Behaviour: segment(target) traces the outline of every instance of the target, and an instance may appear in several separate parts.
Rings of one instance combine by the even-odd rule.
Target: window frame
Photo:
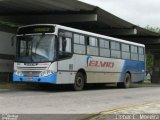
[[[138,48],[139,46],[134,45],[130,45],[130,51],[131,53],[140,54],[138,52]],[[137,47],[137,52],[133,52],[132,50],[132,46],[135,47]]]
[[[99,57],[110,58],[111,58],[111,54],[110,43],[111,40],[104,38],[99,38],[98,40],[99,44],[98,48],[99,46]],[[109,56],[101,56],[100,52],[101,54],[101,49],[109,50]],[[100,42],[101,40],[106,41],[108,41],[109,45],[108,43],[108,48],[104,47],[102,47],[100,46]]]
[[[119,42],[117,41],[111,40],[110,43],[110,57],[114,59],[122,59],[122,57],[121,44],[123,42]],[[117,51],[118,52],[119,51],[120,53],[120,57],[113,57],[112,55],[112,51]],[[119,43],[119,50],[118,49],[113,49],[112,46],[112,42],[114,42],[116,43],[114,44]]]
[[[106,49],[110,49],[110,40],[102,38],[99,38],[99,49],[100,48]],[[101,45],[100,42],[101,41],[103,40],[104,42],[107,41],[108,43],[108,48],[104,47],[106,46],[102,47],[100,45]]]
[[[86,38],[87,36],[86,41],[86,46],[95,47],[99,47],[99,45],[98,40],[99,42],[98,37],[91,36],[87,35]],[[97,41],[97,46],[88,45],[89,39],[90,38],[95,38]]]
[[[73,33],[73,44],[84,45],[85,45],[85,35],[77,33]],[[79,43],[76,43],[74,40],[74,35],[79,35]],[[81,44],[80,41],[80,36],[83,36],[84,38],[84,44]]]
[[[115,41],[112,40],[110,43],[110,49],[112,50],[121,51],[121,42]],[[112,42],[119,43],[119,50],[117,49],[112,49]]]
[[[73,32],[73,54],[86,55],[87,53],[86,40],[86,35],[81,33],[75,32]],[[76,53],[74,50],[74,45],[81,45],[85,47],[85,53]],[[74,40],[74,35],[76,34],[80,36],[84,36],[84,44],[80,44],[80,41],[79,43],[75,43]]]
[[[138,46],[138,50],[138,54],[143,55],[145,54],[144,49],[144,47]],[[142,48],[143,52],[143,54],[142,52],[141,54],[139,49]]]
[[[139,58],[138,59],[139,61],[144,62],[145,60],[145,47],[138,46],[138,56]],[[143,49],[143,53],[139,53],[139,48],[142,48]],[[144,57],[143,60],[140,60],[140,56],[143,56]]]
[[[123,43],[122,41],[121,46],[121,59],[127,60],[131,60],[131,45],[126,43]],[[123,45],[128,45],[129,47],[129,51],[123,51],[122,48]],[[123,58],[123,53],[129,53],[130,55],[129,54],[129,59]]]
[[[132,61],[139,61],[139,57],[138,48],[140,46],[134,45],[130,45],[130,49],[131,53],[130,51],[131,55],[131,58],[130,58]],[[132,47],[136,47],[137,48],[137,52],[134,52],[132,51]],[[135,60],[136,59],[132,59],[132,55],[138,55],[138,58]]]
[[[126,43],[121,43],[121,51],[123,52],[127,52],[131,53],[130,45]],[[122,48],[123,45],[128,45],[129,47],[129,51],[123,51]]]
[[[88,55],[100,57],[99,52],[99,38],[94,36],[88,35],[86,35],[86,54]],[[88,53],[88,47],[96,48],[98,50],[98,54],[97,55],[93,55]],[[91,38],[95,38],[97,41],[97,46],[88,45],[90,36]]]
[[[57,46],[56,55],[57,53],[57,59],[59,60],[63,60],[67,59],[72,58],[72,57],[74,53],[73,49],[74,51],[73,46],[73,32],[68,30],[60,29],[58,29],[57,42],[58,43]],[[60,45],[59,39],[60,37],[64,37],[72,39],[71,40],[71,52],[66,52],[66,53],[62,51],[59,51],[59,43]],[[60,32],[70,32],[71,34],[70,38],[68,35],[67,37],[64,35],[60,35]],[[67,57],[61,58],[60,57],[59,52],[61,52],[65,54],[66,56]]]
[[[58,32],[68,32],[72,33],[71,42],[71,51],[72,51],[71,53],[73,54],[88,55],[100,57],[107,58],[120,59],[124,59],[125,61],[125,59],[126,58],[122,58],[122,53],[128,53],[130,54],[130,58],[126,60],[132,60],[134,59],[131,59],[132,54],[138,54],[138,60],[134,60],[135,61],[140,61],[139,59],[139,55],[144,55],[145,57],[145,47],[143,47],[135,45],[130,44],[123,42],[117,41],[107,38],[100,37],[91,35],[86,34],[88,33],[83,33],[71,31],[61,29],[60,28]],[[85,47],[85,53],[78,53],[74,52],[74,45],[81,45]],[[88,51],[88,47],[96,48],[98,50],[96,55],[89,54]],[[105,49],[109,51],[110,51],[109,56],[102,56],[100,55],[100,51],[101,49]],[[95,39],[97,44],[96,45],[96,46],[91,45],[87,44],[90,42],[90,38],[94,38]],[[112,51],[119,51],[120,53],[120,57],[112,57]],[[109,42],[108,43],[108,47],[105,47],[105,44],[104,47],[99,45],[101,40]],[[115,44],[119,43],[119,49],[113,48],[112,47],[112,42],[115,42]],[[122,49],[122,46],[123,44],[129,46],[129,51],[126,51]],[[74,42],[74,35],[78,35],[79,37],[79,43]],[[80,41],[80,36],[83,36],[84,38],[84,44],[81,44]],[[137,48],[137,52],[130,51],[132,46]],[[143,50],[143,54],[139,53],[139,48],[142,48]],[[60,37],[59,33],[58,34]],[[145,58],[144,59],[145,61]]]

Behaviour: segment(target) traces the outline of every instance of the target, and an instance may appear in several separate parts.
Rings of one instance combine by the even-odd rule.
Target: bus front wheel
[[[75,80],[73,86],[73,90],[78,91],[83,90],[84,86],[85,83],[83,82],[85,82],[84,77],[84,75],[80,72],[78,72],[75,77]]]
[[[126,73],[124,79],[124,81],[120,83],[117,83],[117,87],[120,88],[130,88],[131,84],[131,77],[129,73]]]

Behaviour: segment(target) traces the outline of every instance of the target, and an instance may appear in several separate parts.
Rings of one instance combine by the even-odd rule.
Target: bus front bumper
[[[33,83],[31,82],[41,83],[45,83],[56,84],[56,81],[57,75],[58,74],[54,73],[48,76],[37,76],[39,77],[35,76],[30,77],[28,76],[18,76],[15,74],[13,74],[13,82],[28,82]]]

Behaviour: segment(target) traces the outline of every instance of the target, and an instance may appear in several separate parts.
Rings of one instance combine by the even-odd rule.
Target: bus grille
[[[39,74],[43,71],[23,71],[23,75],[26,76],[39,76]]]

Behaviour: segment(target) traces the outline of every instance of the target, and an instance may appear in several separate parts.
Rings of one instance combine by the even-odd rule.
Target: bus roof
[[[115,41],[124,43],[129,44],[135,45],[138,46],[145,47],[145,45],[144,44],[140,44],[138,43],[132,42],[125,40],[117,38],[107,36],[99,34],[86,31],[73,28],[60,25],[56,24],[31,24],[33,25],[28,25],[20,27],[19,29],[25,27],[35,26],[42,25],[42,26],[45,25],[57,27],[57,28],[62,29],[69,31],[75,32],[76,33],[80,33],[85,35],[89,35],[95,37],[106,39]]]

